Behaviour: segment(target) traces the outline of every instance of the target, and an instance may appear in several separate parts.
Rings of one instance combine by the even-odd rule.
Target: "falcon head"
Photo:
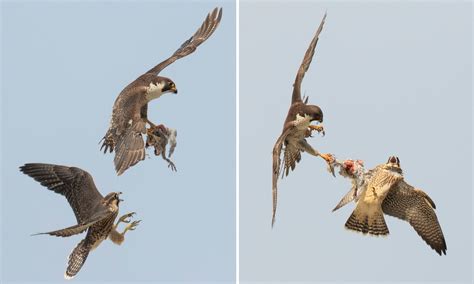
[[[309,121],[317,121],[321,123],[323,122],[323,113],[321,109],[318,106],[314,105],[305,105],[304,110],[304,114],[305,114],[311,117],[311,120]]]
[[[171,92],[177,95],[178,91],[174,82],[170,79],[165,77],[161,77],[159,81],[156,83],[162,86],[162,90],[160,91],[164,94],[165,93]]]
[[[119,195],[123,193],[121,192],[112,192],[108,194],[104,197],[103,203],[106,205],[113,205],[118,206],[120,201],[124,201],[123,200],[119,198]]]
[[[398,157],[394,156],[390,156],[388,159],[387,163],[386,164],[393,167],[397,167],[400,168],[400,162]]]

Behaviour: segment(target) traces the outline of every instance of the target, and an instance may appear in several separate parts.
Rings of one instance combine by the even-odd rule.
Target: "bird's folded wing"
[[[141,134],[145,131],[145,123],[142,121],[136,121],[132,127],[127,128],[122,137],[120,137],[116,144],[114,162],[117,175],[121,175],[124,171],[138,163],[140,161],[145,159],[145,144]]]
[[[446,253],[447,248],[445,239],[434,209],[434,203],[424,192],[415,189],[404,181],[390,191],[382,204],[382,209],[384,213],[401,219],[409,222],[410,224],[426,243],[439,254]]]

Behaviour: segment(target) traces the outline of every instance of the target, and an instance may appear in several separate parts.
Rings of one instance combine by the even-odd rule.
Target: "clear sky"
[[[391,1],[385,4],[374,1],[295,3],[287,1],[269,2],[240,1],[240,10],[240,205],[240,281],[375,281],[458,282],[471,283],[472,263],[472,77],[472,11],[470,2]],[[311,102],[323,108],[326,137],[314,137],[308,142],[321,152],[333,152],[340,158],[362,158],[370,168],[386,161],[389,155],[398,155],[408,183],[423,189],[437,204],[436,212],[447,242],[447,256],[440,257],[418,236],[408,223],[391,217],[385,217],[391,234],[385,238],[370,237],[344,230],[344,225],[355,205],[350,204],[335,213],[330,212],[350,187],[349,180],[329,176],[324,161],[305,154],[294,172],[279,182],[279,201],[275,228],[271,230],[271,154],[274,143],[281,132],[290,102],[293,82],[300,62],[326,10],[328,17],[317,47],[315,57],[301,87]]]
[[[144,220],[137,229],[128,233],[121,248],[107,241],[90,254],[74,283],[101,281],[233,281],[235,277],[235,4],[230,1],[139,1],[69,2],[50,1],[38,3],[19,1],[2,2],[2,167],[2,219],[2,265],[1,282],[20,281],[62,282],[68,254],[85,235],[63,238],[29,235],[35,233],[59,229],[75,224],[75,218],[66,200],[18,171],[18,167],[27,162],[45,162],[81,167],[91,173],[102,195],[112,191],[123,191],[120,214],[136,210],[136,218]],[[168,57],[198,29],[207,14],[216,6],[224,7],[222,22],[210,39],[201,45],[195,53],[174,63],[160,74],[173,79],[179,91],[178,96],[168,94],[149,104],[149,118],[156,123],[163,123],[178,130],[178,144],[173,157],[179,172],[172,172],[161,158],[148,151],[151,156],[117,178],[113,166],[113,155],[99,153],[99,141],[107,130],[114,100],[122,89],[141,74]]]

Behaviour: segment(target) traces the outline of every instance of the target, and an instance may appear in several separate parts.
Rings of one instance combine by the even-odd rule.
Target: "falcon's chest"
[[[162,94],[162,90],[164,86],[164,82],[160,82],[160,83],[153,84],[155,83],[150,83],[146,90],[145,96],[146,96],[147,101],[151,101],[151,100],[159,98],[163,93]]]
[[[288,135],[286,141],[291,144],[293,142],[297,142],[302,139],[305,138],[306,132],[311,122],[311,117],[307,115],[301,117],[298,113],[294,122],[295,127],[293,132]]]
[[[311,122],[311,117],[308,115],[301,116],[298,114],[296,115],[295,124],[296,128],[300,131],[306,131]]]

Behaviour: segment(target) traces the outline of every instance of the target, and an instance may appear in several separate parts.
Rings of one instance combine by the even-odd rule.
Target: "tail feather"
[[[68,262],[68,266],[64,275],[65,279],[72,279],[80,270],[85,262],[87,258],[91,248],[86,244],[85,240],[81,240],[78,244],[73,250],[69,257]]]
[[[389,231],[384,219],[382,211],[380,210],[371,214],[364,212],[360,212],[356,208],[351,215],[345,224],[345,227],[348,229],[360,232],[364,234],[377,235],[377,236],[382,235],[388,235]]]

